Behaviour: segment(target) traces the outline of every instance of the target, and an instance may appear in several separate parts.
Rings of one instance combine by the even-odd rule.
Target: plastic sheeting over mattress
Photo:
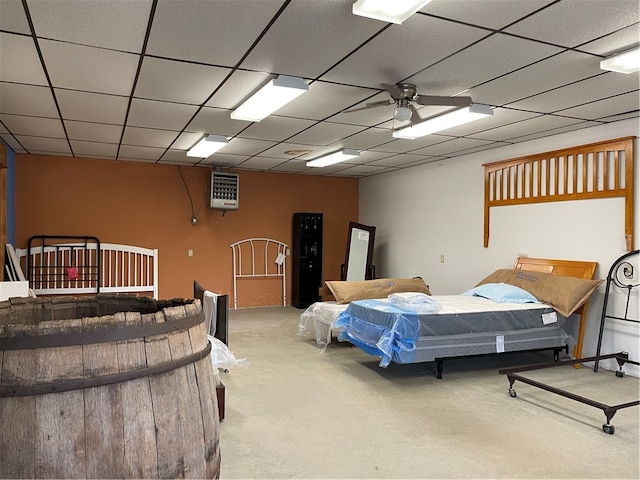
[[[568,336],[561,328],[566,319],[555,312],[550,306],[542,304],[522,304],[498,303],[482,298],[456,295],[435,297],[441,306],[439,312],[431,314],[421,314],[408,310],[404,310],[386,300],[361,300],[352,302],[338,317],[333,328],[339,332],[338,340],[351,342],[369,354],[381,357],[380,366],[385,367],[392,361],[399,363],[411,363],[431,361],[436,358],[548,348],[564,345]]]

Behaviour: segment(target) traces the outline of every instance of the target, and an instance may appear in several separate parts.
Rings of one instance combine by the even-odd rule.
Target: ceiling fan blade
[[[356,108],[345,110],[347,113],[365,110],[368,109],[383,106],[387,106],[392,105],[396,102],[394,102],[390,100],[384,100],[382,101],[372,102],[367,104],[363,107]]]
[[[443,106],[448,106],[465,107],[471,105],[472,101],[471,97],[467,96],[454,97],[440,96],[421,95],[417,95],[413,100],[420,105]]]

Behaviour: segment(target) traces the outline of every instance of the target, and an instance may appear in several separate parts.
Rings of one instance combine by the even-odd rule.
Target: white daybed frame
[[[15,250],[20,265],[35,295],[81,294],[100,293],[151,293],[154,299],[158,299],[158,250],[118,244],[86,242],[84,243],[62,243]],[[74,265],[78,270],[95,271],[94,275],[80,275],[74,280],[68,273],[69,265]],[[97,252],[99,248],[100,269],[97,269],[98,259]],[[29,267],[27,271],[27,254]]]
[[[233,255],[233,289],[234,309],[238,309],[237,294],[237,283],[238,279],[248,279],[278,277],[282,278],[282,290],[283,306],[287,306],[286,299],[286,258],[288,251],[288,245],[282,242],[273,239],[265,238],[250,238],[241,240],[230,245]],[[264,268],[256,270],[256,246],[264,250]],[[243,251],[249,256],[250,266],[250,270],[243,268]],[[271,251],[276,254],[270,259],[268,255],[272,244]]]

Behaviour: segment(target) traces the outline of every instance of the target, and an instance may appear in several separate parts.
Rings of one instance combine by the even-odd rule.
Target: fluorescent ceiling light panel
[[[493,112],[488,105],[476,104],[475,104],[444,114],[393,132],[392,136],[395,138],[408,139],[414,139],[476,120],[493,115]]]
[[[348,149],[344,149],[313,160],[306,163],[306,167],[323,167],[331,165],[345,161],[350,159],[359,157],[360,153],[358,150]]]
[[[640,71],[640,47],[639,47],[613,56],[601,61],[600,66],[601,69],[621,73],[628,74]]]
[[[226,137],[215,135],[208,135],[202,139],[187,152],[187,156],[192,157],[205,158],[210,156],[224,146],[229,143]]]
[[[352,7],[353,14],[396,24],[400,24],[427,4],[432,0],[357,0]]]
[[[230,114],[232,119],[243,120],[258,122],[293,100],[300,95],[308,90],[308,85],[300,78],[281,75],[276,78],[271,80]]]

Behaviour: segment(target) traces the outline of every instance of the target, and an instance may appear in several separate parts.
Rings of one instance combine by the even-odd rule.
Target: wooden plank
[[[84,404],[83,390],[65,392],[36,396],[36,425],[34,430],[36,439],[35,454],[35,477],[64,478],[86,478],[85,461]],[[36,381],[44,383],[82,378],[83,374],[81,345],[56,348],[45,348],[36,350]],[[44,321],[38,327],[41,332],[56,331],[62,333],[67,330],[66,322],[72,330],[82,320],[77,319],[68,321]]]
[[[0,436],[0,471],[4,478],[35,478],[34,454],[35,448],[36,412],[36,396],[0,399],[0,431],[5,433]],[[0,369],[0,385],[30,385],[34,383],[36,376],[36,350],[16,350],[2,352],[2,365]]]
[[[184,458],[185,478],[205,478],[206,473],[204,431],[198,387],[194,364],[190,364],[175,370],[177,388],[175,397],[177,404],[177,421],[182,434],[180,440],[180,457]],[[172,360],[180,359],[193,353],[190,339],[189,330],[170,334],[168,338]],[[186,307],[175,307],[167,310],[172,314],[172,319],[186,318]]]
[[[155,422],[153,414],[153,406],[148,376],[123,383],[121,387],[124,428],[124,457],[123,462],[124,478],[157,478],[157,452],[155,438]],[[123,372],[146,368],[147,363],[144,338],[117,342],[119,372]],[[151,321],[151,315],[144,316],[137,312],[125,312],[125,322],[127,326],[142,325]]]
[[[84,389],[85,423],[86,472],[87,478],[123,478],[125,474],[122,460],[124,456],[124,437],[123,403],[120,384]],[[83,345],[84,378],[99,377],[118,373],[118,359],[116,342]],[[95,326],[103,327],[108,324],[113,329],[125,324],[125,313],[117,313],[111,316],[83,318],[83,325],[88,331],[93,330]]]

